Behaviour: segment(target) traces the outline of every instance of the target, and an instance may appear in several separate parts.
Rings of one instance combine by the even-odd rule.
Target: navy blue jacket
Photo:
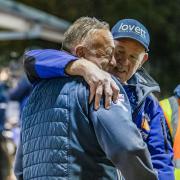
[[[170,143],[168,131],[164,116],[162,111],[157,100],[153,97],[152,92],[159,91],[159,87],[157,83],[146,73],[142,70],[140,70],[128,81],[128,86],[124,86],[132,107],[133,111],[133,120],[139,129],[145,142],[147,143],[151,156],[154,169],[158,170],[159,179],[166,180],[166,178],[172,179],[174,178],[173,171],[173,166],[172,161],[173,153],[172,148]],[[30,80],[33,82],[45,78],[56,77],[65,75],[64,70],[65,66],[72,60],[78,59],[74,56],[62,51],[52,50],[36,50],[25,53],[25,68]]]
[[[101,108],[97,111],[93,111],[93,106],[88,104],[88,87],[82,78],[63,78],[58,79],[45,80],[36,85],[23,110],[22,119],[21,139],[16,158],[15,172],[18,179],[28,180],[31,179],[50,179],[54,180],[59,179],[67,179],[74,180],[78,179],[87,180],[104,179],[114,180],[118,178],[116,168],[118,168],[123,173],[124,177],[130,180],[153,180],[157,179],[156,174],[153,170],[148,150],[146,145],[142,139],[140,133],[132,120],[131,109],[128,99],[124,90],[121,85],[117,82],[120,88],[122,94],[117,104],[113,104],[110,110],[103,109],[103,102],[101,102]],[[128,134],[126,131],[128,128]]]

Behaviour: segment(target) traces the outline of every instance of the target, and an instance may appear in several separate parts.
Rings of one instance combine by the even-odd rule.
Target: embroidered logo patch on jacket
[[[141,133],[144,140],[146,140],[149,134],[150,130],[149,122],[149,118],[147,114],[143,114],[141,124]]]
[[[148,122],[148,118],[145,116],[143,116],[142,119],[141,128],[146,131],[149,132],[150,130],[149,123]]]

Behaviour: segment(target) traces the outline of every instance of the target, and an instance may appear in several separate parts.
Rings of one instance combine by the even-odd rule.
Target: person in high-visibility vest
[[[173,144],[174,156],[175,172],[175,176],[176,180],[180,180],[180,84],[175,88],[174,93],[174,95],[161,101],[160,100],[160,105],[162,108],[167,122],[172,139]]]

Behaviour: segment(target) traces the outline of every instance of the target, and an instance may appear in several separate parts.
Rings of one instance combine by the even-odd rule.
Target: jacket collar
[[[130,86],[134,86],[136,90],[138,100],[137,104],[141,104],[148,95],[154,92],[160,92],[160,88],[158,84],[147,72],[144,68],[142,68],[138,70],[132,77],[128,82],[129,87]]]

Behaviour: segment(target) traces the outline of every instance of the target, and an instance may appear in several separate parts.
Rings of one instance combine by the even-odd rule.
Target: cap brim
[[[143,46],[146,50],[148,53],[149,49],[141,40],[140,40],[134,37],[129,36],[125,35],[127,36],[122,35],[124,36],[113,36],[113,39],[116,40],[120,39],[127,38],[135,40],[141,44],[142,46],[143,44]]]

